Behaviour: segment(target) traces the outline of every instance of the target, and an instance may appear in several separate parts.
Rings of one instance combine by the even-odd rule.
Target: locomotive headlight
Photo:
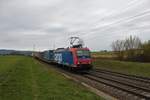
[[[79,64],[80,64],[80,62],[76,63]]]

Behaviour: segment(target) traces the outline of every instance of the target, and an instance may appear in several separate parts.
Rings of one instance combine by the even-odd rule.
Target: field
[[[117,56],[112,53],[114,52],[92,52],[91,54],[93,58],[97,58],[108,59],[115,59],[116,57]]]
[[[32,58],[28,57],[18,56],[0,56],[0,100],[101,100],[102,98],[89,91],[85,88],[74,82],[68,79],[67,79],[58,72],[53,69],[48,68],[41,64],[37,61]]]
[[[119,72],[130,74],[134,75],[138,75],[143,76],[150,77],[150,63],[146,63],[134,62],[120,61],[114,60],[102,59],[97,58],[93,59],[93,62],[94,60],[93,65],[98,68],[106,69]]]

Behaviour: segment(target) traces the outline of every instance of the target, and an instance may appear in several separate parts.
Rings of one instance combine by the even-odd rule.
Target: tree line
[[[117,40],[112,43],[112,48],[114,52],[117,57],[117,59],[121,60],[136,61],[141,61],[150,62],[150,40],[143,43],[141,41],[139,37],[135,36],[131,36],[123,40]]]

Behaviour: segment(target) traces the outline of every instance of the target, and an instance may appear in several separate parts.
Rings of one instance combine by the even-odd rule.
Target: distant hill
[[[22,55],[31,56],[32,55],[32,51],[24,51],[14,50],[0,49],[0,55]]]
[[[14,52],[15,52],[15,50],[11,50],[1,49],[0,51],[0,55],[5,55],[10,54]]]

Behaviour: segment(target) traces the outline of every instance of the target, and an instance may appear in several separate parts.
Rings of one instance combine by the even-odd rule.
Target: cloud
[[[150,38],[149,30],[150,24],[150,1],[148,0],[116,0],[111,1],[109,0],[51,0],[1,0],[0,3],[0,48],[26,49],[32,50],[34,43],[38,50],[48,49],[52,49],[55,43],[55,47],[66,47],[68,44],[68,38],[71,36],[79,36],[85,40],[85,45],[93,50],[110,49],[111,42],[117,39],[121,39],[126,37],[130,35],[136,35],[140,37],[144,41]]]

